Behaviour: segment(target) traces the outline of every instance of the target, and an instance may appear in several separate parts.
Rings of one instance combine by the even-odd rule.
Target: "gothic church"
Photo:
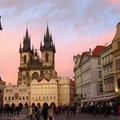
[[[17,84],[18,86],[22,84],[29,86],[33,79],[40,80],[44,78],[47,79],[56,78],[57,76],[57,72],[55,70],[55,52],[56,54],[55,44],[53,44],[52,36],[49,32],[49,30],[48,25],[46,31],[46,32],[44,36],[44,40],[42,41],[45,43],[40,42],[40,46],[39,51],[40,49],[41,57],[39,54],[37,50],[35,49],[34,51],[34,47],[33,45],[31,49],[31,40],[29,35],[28,28],[26,29],[26,33],[24,38],[23,39],[23,45],[20,44],[19,52],[20,54],[20,65],[18,69],[19,69],[18,76]]]

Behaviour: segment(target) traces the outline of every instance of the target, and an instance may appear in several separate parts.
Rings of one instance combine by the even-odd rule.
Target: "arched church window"
[[[39,78],[39,76],[37,72],[34,72],[32,76],[32,81],[34,79],[38,80]]]
[[[45,61],[48,62],[49,61],[48,57],[48,53],[46,53],[45,57]]]
[[[26,54],[24,57],[24,63],[26,63]]]

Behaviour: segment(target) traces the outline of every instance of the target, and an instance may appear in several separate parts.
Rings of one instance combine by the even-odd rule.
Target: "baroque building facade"
[[[113,70],[114,80],[115,90],[118,94],[120,91],[120,22],[119,22],[116,27],[116,32],[113,40],[112,41],[112,51],[113,65]]]
[[[113,65],[112,50],[112,44],[108,45],[104,48],[106,49],[104,49],[100,52],[101,60],[102,74],[103,88],[103,92],[106,93],[110,93],[115,92],[114,86],[114,82],[113,69]]]
[[[103,93],[102,79],[102,75],[101,62],[100,53],[105,47],[106,46],[101,46],[99,45],[95,47],[93,51],[92,52],[90,48],[89,51],[86,51],[81,54],[83,55],[79,55],[79,59],[78,61],[76,56],[74,56],[75,68],[74,66],[75,79],[76,87],[75,85],[76,90],[75,90],[77,95],[78,94],[80,95],[80,100],[87,99],[91,99],[91,98],[101,94]],[[81,90],[77,91],[78,89],[78,85],[79,85],[79,89]],[[78,83],[79,83],[81,84],[77,84]]]

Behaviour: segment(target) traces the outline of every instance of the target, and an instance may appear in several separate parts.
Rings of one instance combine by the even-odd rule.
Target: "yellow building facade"
[[[112,50],[113,64],[113,68],[114,80],[115,90],[116,92],[120,92],[120,23],[118,23],[116,27],[116,33],[114,39],[112,41]]]
[[[3,93],[6,82],[1,79],[1,76],[0,79],[0,106],[3,105]]]

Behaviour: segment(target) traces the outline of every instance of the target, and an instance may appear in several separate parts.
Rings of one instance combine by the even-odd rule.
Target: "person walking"
[[[42,112],[40,108],[39,106],[36,112],[36,116],[37,120],[40,120],[40,115],[41,117]]]
[[[30,106],[29,109],[30,116],[30,120],[34,119],[33,118],[33,113],[32,106]]]
[[[70,105],[66,106],[66,118],[68,118],[70,113]]]

